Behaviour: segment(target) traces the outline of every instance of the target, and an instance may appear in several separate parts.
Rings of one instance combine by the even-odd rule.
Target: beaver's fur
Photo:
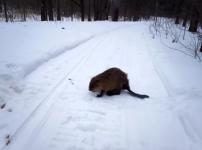
[[[121,90],[128,90],[129,93],[133,96],[140,98],[149,98],[149,96],[147,95],[138,94],[130,90],[129,81],[127,77],[127,74],[120,69],[118,68],[111,68],[97,75],[91,79],[89,86],[89,91],[95,92],[99,92],[100,93],[96,96],[98,97],[102,97],[101,96],[106,93],[106,95],[110,96],[115,95],[119,95],[121,92]]]

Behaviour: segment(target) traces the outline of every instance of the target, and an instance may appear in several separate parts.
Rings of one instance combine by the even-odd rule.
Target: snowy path
[[[138,31],[144,31],[144,27],[138,26],[135,27],[129,26],[124,27],[94,38],[77,47],[73,50],[65,53],[51,60],[37,69],[26,79],[30,86],[24,93],[34,92],[34,98],[38,98],[43,97],[43,101],[34,112],[31,117],[14,136],[11,143],[6,149],[13,150],[89,150],[135,150],[133,149],[142,150],[192,150],[190,149],[198,150],[201,145],[202,138],[191,128],[183,116],[180,116],[174,107],[177,103],[175,97],[175,93],[169,90],[173,87],[167,83],[167,78],[160,73],[162,71],[153,58],[149,49],[149,43],[144,43],[147,39],[143,33]],[[91,93],[87,91],[89,81],[95,74],[99,73],[108,68],[114,66],[118,67],[127,72],[130,80],[131,88],[140,93],[147,93],[152,98],[145,100],[140,100],[133,97],[124,92],[118,96],[97,98]]]

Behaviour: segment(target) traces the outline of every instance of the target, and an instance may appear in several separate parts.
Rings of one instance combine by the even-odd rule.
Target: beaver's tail
[[[145,98],[149,98],[149,96],[148,95],[140,94],[136,93],[131,90],[129,89],[131,88],[127,88],[127,90],[128,90],[130,95],[143,99]]]
[[[140,94],[136,93],[131,90],[129,85],[129,81],[127,80],[125,84],[123,85],[123,89],[124,89],[128,90],[130,95],[143,99],[145,98],[149,98],[149,96],[148,95]]]

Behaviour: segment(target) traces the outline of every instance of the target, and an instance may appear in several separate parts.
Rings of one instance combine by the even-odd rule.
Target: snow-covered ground
[[[129,23],[121,22],[117,23],[107,22],[95,22],[89,23],[73,22],[55,22],[51,23],[47,22],[27,22],[25,23],[0,23],[0,39],[1,43],[0,52],[0,105],[7,104],[0,111],[0,150],[6,149],[13,150],[22,150],[27,149],[36,150],[40,149],[47,150],[76,150],[80,149],[87,150],[93,149],[102,150],[132,150],[136,149],[141,150],[200,150],[202,146],[202,122],[200,118],[202,114],[202,91],[201,87],[202,83],[201,76],[202,76],[201,63],[194,59],[180,52],[170,49],[166,45],[177,48],[181,48],[179,44],[173,43],[169,39],[157,37],[153,38],[149,30],[150,22],[137,22]],[[111,67],[118,67],[128,73],[131,87],[134,91],[147,94],[151,97],[145,100],[141,100],[133,97],[124,92],[119,96],[97,98],[93,93],[88,92],[88,85],[91,78],[95,75]]]
[[[5,101],[12,99],[13,98],[8,95],[12,95],[17,92],[17,93],[21,92],[23,88],[23,83],[19,81],[28,75],[39,66],[50,59],[55,57],[66,51],[68,51],[89,40],[96,36],[111,30],[121,27],[121,24],[108,24],[107,22],[103,22],[100,26],[98,22],[94,24],[84,23],[58,22],[44,22],[46,23],[38,22],[26,22],[24,23],[0,23],[0,39],[1,43],[0,68],[0,102]]]

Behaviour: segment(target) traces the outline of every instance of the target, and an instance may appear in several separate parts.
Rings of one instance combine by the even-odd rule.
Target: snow
[[[34,150],[38,149],[51,150],[75,150],[79,149],[86,150],[103,150],[107,149],[112,150],[132,150],[136,149],[141,150],[177,150],[181,149],[186,150],[200,150],[202,146],[202,122],[200,118],[202,114],[201,108],[202,104],[201,97],[202,98],[201,62],[178,51],[174,51],[166,46],[181,48],[179,44],[171,42],[169,38],[159,37],[152,38],[149,28],[151,22],[143,22],[121,22],[117,23],[107,22],[52,22],[1,23],[0,34],[1,47],[0,64],[0,104],[6,103],[6,107],[0,110],[0,149],[19,150],[27,149]],[[113,97],[104,96],[100,98],[95,97],[95,94],[88,91],[88,85],[90,80],[93,76],[111,67],[118,67],[127,73],[130,81],[131,89],[139,93],[148,94],[151,98],[143,100],[132,97],[125,92]],[[8,146],[5,144],[10,141]]]
[[[110,30],[115,29],[121,27],[121,24],[109,24],[106,22],[101,25],[96,26],[97,23],[93,24],[85,23],[59,22],[28,22],[23,23],[0,23],[0,32],[2,36],[0,36],[1,45],[0,66],[0,88],[3,90],[0,90],[0,102],[7,101],[13,97],[7,96],[18,91],[22,91],[23,87],[20,82],[16,84],[16,81],[20,81],[20,80],[28,75],[32,72],[39,66],[50,59],[56,57],[64,52],[72,49],[98,35]],[[8,87],[4,87],[6,81]]]

